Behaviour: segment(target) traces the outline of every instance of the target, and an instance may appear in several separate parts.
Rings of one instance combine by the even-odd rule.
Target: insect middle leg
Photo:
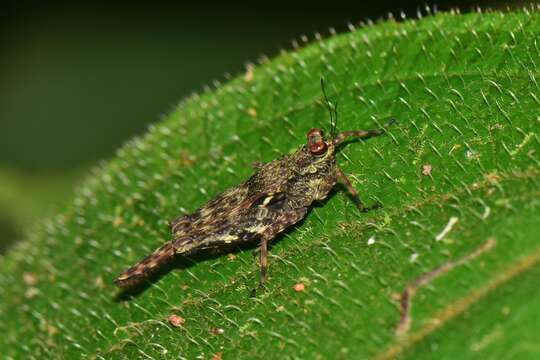
[[[268,265],[268,238],[264,236],[261,240],[260,249],[260,275],[259,288],[263,287],[266,280],[267,269]]]
[[[257,287],[252,289],[251,294],[252,297],[256,296],[257,289],[263,289],[266,279],[268,264],[268,242],[269,238],[264,236],[261,239],[259,252],[260,256],[260,278],[259,283]]]
[[[358,209],[362,212],[366,212],[373,209],[379,208],[381,205],[380,203],[376,203],[371,206],[365,206],[361,200],[357,191],[353,186],[345,174],[341,169],[338,169],[338,179],[346,188],[350,194]]]

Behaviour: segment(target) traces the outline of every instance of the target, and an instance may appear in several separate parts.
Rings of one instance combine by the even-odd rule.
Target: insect
[[[342,170],[336,165],[336,152],[346,139],[355,138],[366,139],[384,134],[387,127],[395,121],[393,119],[380,129],[370,130],[358,130],[336,133],[337,115],[337,105],[331,108],[321,79],[321,85],[328,107],[332,124],[330,136],[326,137],[321,129],[313,128],[307,134],[307,143],[294,152],[265,164],[254,164],[256,172],[246,181],[225,191],[191,214],[179,217],[170,222],[172,240],[161,246],[153,253],[121,274],[115,281],[118,286],[123,288],[132,286],[142,282],[176,255],[190,255],[202,250],[255,241],[260,242],[260,287],[265,283],[268,261],[268,242],[280,233],[306,216],[313,202],[325,199],[337,183],[343,184],[350,194],[358,209],[363,213],[380,205],[365,206],[358,193]]]

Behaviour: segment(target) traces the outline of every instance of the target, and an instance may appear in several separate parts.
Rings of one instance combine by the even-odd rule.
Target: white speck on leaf
[[[456,217],[451,217],[448,222],[444,229],[438,234],[435,238],[436,241],[440,241],[452,230],[453,226],[457,223],[459,219]]]

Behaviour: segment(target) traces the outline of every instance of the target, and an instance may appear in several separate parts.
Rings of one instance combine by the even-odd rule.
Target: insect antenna
[[[338,117],[338,113],[337,108],[338,110],[338,103],[336,99],[336,101],[333,111],[334,109],[334,119],[331,130],[331,138],[334,139],[337,135],[337,127]]]
[[[337,122],[338,119],[337,106],[338,105],[337,100],[335,105],[332,104],[329,100],[326,92],[324,79],[322,76],[320,79],[321,85],[321,89],[329,112],[330,118],[330,136],[333,140],[336,136]]]

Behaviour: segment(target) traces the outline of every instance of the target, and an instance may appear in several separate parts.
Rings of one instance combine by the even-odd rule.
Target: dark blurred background
[[[74,188],[91,166],[112,156],[125,140],[144,132],[145,128],[168,112],[184,97],[216,79],[223,80],[225,72],[234,75],[244,72],[246,62],[255,62],[262,54],[272,57],[282,48],[290,49],[292,40],[306,33],[311,39],[314,32],[328,33],[328,28],[333,26],[338,32],[347,30],[347,23],[384,17],[391,11],[397,16],[402,12],[415,17],[419,8],[426,15],[426,6],[443,10],[457,7],[467,12],[476,7],[504,7],[507,3],[515,6],[524,3],[484,1],[369,1],[352,3],[335,1],[286,4],[271,3],[275,6],[262,7],[252,2],[205,3],[205,7],[181,2],[110,2],[36,2],[14,1],[3,5],[0,16],[0,254],[23,236],[24,230],[32,227],[36,220],[62,206]]]

